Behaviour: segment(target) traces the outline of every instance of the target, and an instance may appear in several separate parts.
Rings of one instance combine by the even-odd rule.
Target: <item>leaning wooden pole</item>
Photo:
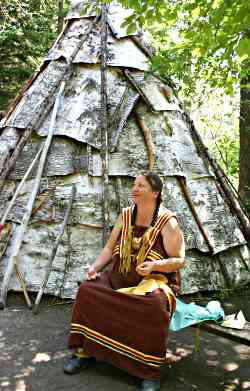
[[[25,131],[23,135],[20,139],[12,155],[8,160],[5,165],[0,175],[0,194],[2,191],[5,183],[5,179],[6,179],[9,173],[13,168],[14,167],[19,156],[24,146],[27,142],[35,128],[34,126],[32,127],[28,127]],[[49,103],[45,111],[42,116],[42,119],[44,119],[46,114],[48,114],[48,108],[52,106],[49,106],[49,105]],[[39,119],[38,124],[42,123]]]
[[[101,149],[102,167],[102,211],[103,233],[102,239],[104,247],[107,240],[109,231],[109,192],[108,185],[109,187],[108,166],[108,123],[107,100],[107,5],[103,3],[101,14],[101,116],[100,120],[102,145]]]
[[[63,222],[60,228],[60,230],[55,243],[52,250],[50,258],[47,265],[45,274],[43,282],[41,287],[37,295],[33,309],[33,313],[36,314],[38,313],[38,307],[45,289],[49,278],[50,273],[52,269],[52,265],[56,255],[58,247],[61,241],[64,231],[66,225],[68,221],[72,205],[76,190],[74,185],[73,185],[71,190],[71,194],[67,209],[64,218]]]
[[[244,235],[248,242],[250,239],[250,222],[248,216],[244,212],[241,207],[239,202],[236,197],[232,192],[227,182],[223,173],[215,159],[211,157],[207,147],[204,144],[202,140],[193,123],[190,119],[186,113],[186,117],[190,125],[191,131],[194,138],[200,146],[209,162],[213,168],[221,187],[226,195],[229,204],[237,216],[241,224]]]
[[[16,273],[21,285],[28,308],[30,309],[32,308],[32,304],[28,294],[27,289],[26,283],[24,277],[20,271],[17,264],[14,265],[14,266]]]
[[[35,199],[37,195],[39,188],[47,156],[51,143],[54,131],[55,122],[59,104],[60,98],[63,92],[65,85],[64,80],[61,84],[54,106],[51,120],[47,138],[43,149],[38,168],[36,177],[34,183],[26,208],[26,210],[23,216],[21,225],[18,227],[12,255],[11,256],[4,277],[0,297],[0,309],[5,309],[6,303],[8,288],[11,276],[16,265],[18,265],[18,258],[24,235],[26,231],[30,218]]]
[[[183,194],[191,211],[194,218],[203,237],[209,249],[209,250],[212,254],[214,253],[214,249],[212,244],[209,239],[208,235],[199,217],[195,207],[194,205],[190,194],[185,183],[185,181],[183,177],[179,176],[177,176],[177,180],[181,188]]]
[[[13,197],[9,203],[9,204],[3,215],[3,216],[0,222],[0,239],[1,237],[1,233],[8,215],[14,204],[16,199],[20,192],[22,188],[30,173],[34,167],[40,156],[43,148],[43,145],[39,150],[29,167],[21,181],[17,188]]]
[[[150,129],[146,127],[144,122],[142,118],[136,110],[134,110],[134,114],[139,127],[142,130],[144,137],[145,142],[147,147],[148,153],[149,166],[149,170],[153,170],[155,164],[156,156],[156,149],[152,139],[152,135]]]

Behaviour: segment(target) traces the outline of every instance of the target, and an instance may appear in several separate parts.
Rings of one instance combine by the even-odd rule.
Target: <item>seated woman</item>
[[[112,231],[110,238],[102,251],[87,274],[87,280],[81,284],[77,295],[70,327],[69,348],[74,350],[74,355],[64,364],[64,371],[68,374],[73,374],[87,367],[97,359],[108,362],[142,379],[142,391],[154,391],[160,388],[160,380],[166,359],[166,354],[168,331],[171,316],[175,308],[175,296],[180,286],[179,270],[185,263],[185,249],[183,237],[176,218],[172,212],[164,208],[160,207],[163,184],[159,176],[151,171],[137,176],[132,189],[133,207],[123,209]],[[98,272],[110,262],[108,269],[99,276]]]

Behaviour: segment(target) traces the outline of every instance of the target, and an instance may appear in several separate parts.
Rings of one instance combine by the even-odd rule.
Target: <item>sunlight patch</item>
[[[51,358],[48,354],[44,353],[37,353],[33,360],[32,361],[33,363],[46,362],[50,361],[51,359]]]
[[[234,371],[238,369],[239,367],[240,366],[236,363],[232,362],[231,363],[227,363],[224,365],[224,369],[228,371]]]
[[[16,387],[15,391],[26,391],[26,385],[24,381],[25,380],[20,380],[16,383]]]
[[[10,382],[8,381],[3,381],[1,384],[1,386],[5,387],[10,385]]]

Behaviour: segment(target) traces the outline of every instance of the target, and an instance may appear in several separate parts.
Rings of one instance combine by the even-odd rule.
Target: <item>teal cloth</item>
[[[206,320],[212,320],[218,322],[222,322],[225,316],[224,311],[219,301],[210,301],[205,307],[197,305],[193,303],[187,304],[176,298],[176,310],[173,315],[170,324],[170,330],[175,331],[181,330],[183,328],[202,322]]]

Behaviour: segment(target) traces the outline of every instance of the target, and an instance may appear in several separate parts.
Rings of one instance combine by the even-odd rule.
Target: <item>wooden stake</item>
[[[47,265],[45,274],[43,282],[41,287],[37,295],[35,303],[33,309],[33,313],[36,314],[38,313],[38,307],[45,289],[49,278],[50,273],[52,269],[52,265],[57,252],[58,247],[61,241],[66,224],[67,224],[71,209],[76,190],[74,185],[73,185],[71,190],[71,194],[69,203],[65,214],[64,219],[62,224],[54,246],[49,260]]]
[[[15,266],[18,262],[18,257],[20,249],[22,244],[23,238],[29,222],[32,211],[33,205],[39,189],[41,179],[47,156],[48,151],[51,143],[54,131],[55,122],[59,104],[60,98],[63,92],[65,85],[64,80],[61,84],[54,106],[51,119],[50,126],[39,163],[36,177],[34,183],[26,208],[26,210],[23,216],[21,224],[17,232],[12,256],[10,258],[5,275],[3,281],[1,293],[0,298],[0,309],[4,309],[6,305],[7,294],[8,290],[9,282]]]

